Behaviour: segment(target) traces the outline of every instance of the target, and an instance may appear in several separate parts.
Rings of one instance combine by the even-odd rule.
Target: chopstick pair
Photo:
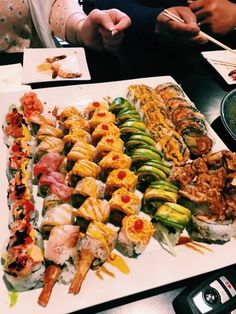
[[[205,37],[210,41],[214,43],[220,47],[226,50],[232,52],[230,53],[236,54],[236,51],[232,49],[226,45],[219,41],[207,34],[202,31],[200,31],[199,34]],[[183,19],[174,14],[166,9],[164,11],[164,15],[172,20],[183,23],[185,23]]]

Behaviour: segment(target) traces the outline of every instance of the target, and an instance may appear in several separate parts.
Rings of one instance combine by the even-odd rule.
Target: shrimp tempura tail
[[[44,277],[44,285],[42,290],[40,294],[38,299],[38,303],[42,306],[46,307],[50,298],[52,291],[53,288],[58,279],[59,275],[61,274],[62,270],[59,265],[54,264],[53,265],[49,265],[46,270]]]
[[[94,257],[92,253],[91,253],[87,250],[82,250],[80,253],[80,259],[78,263],[77,270],[69,289],[69,293],[71,293],[75,294],[79,293],[80,289],[88,271],[94,259]]]

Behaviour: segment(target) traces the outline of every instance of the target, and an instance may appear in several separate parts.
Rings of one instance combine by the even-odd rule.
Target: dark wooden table
[[[171,48],[166,51],[145,50],[140,47],[140,50],[129,51],[123,50],[116,57],[109,54],[98,54],[90,51],[86,51],[87,59],[92,79],[92,81],[86,82],[79,82],[79,84],[121,80],[142,77],[169,75],[173,77],[182,87],[188,96],[205,116],[207,120],[230,149],[235,151],[236,144],[227,134],[220,120],[220,106],[222,98],[236,86],[228,86],[218,74],[207,63],[201,56],[198,49],[194,49],[190,51],[181,49],[173,51]],[[127,313],[131,314],[148,313],[173,314],[172,300],[188,285],[192,285],[195,281],[202,280],[207,274],[192,278],[163,287],[146,291],[91,308],[77,312],[81,313],[120,314]],[[22,54],[2,55],[0,57],[0,65],[13,63],[22,62]],[[59,84],[52,83],[48,84],[33,84],[31,88],[38,88],[62,85],[61,81]]]

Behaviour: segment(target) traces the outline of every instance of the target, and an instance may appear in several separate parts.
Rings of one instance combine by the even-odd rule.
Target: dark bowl
[[[234,89],[226,95],[223,99],[221,103],[221,119],[224,126],[227,131],[232,138],[236,141],[236,89]]]

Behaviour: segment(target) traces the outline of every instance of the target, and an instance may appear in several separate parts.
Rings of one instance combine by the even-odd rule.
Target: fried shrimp
[[[53,63],[53,62],[65,59],[67,56],[65,55],[58,55],[60,56],[55,56],[50,58],[46,58],[45,61],[48,63]]]
[[[82,74],[83,73],[75,72],[69,72],[62,69],[60,67],[58,64],[51,64],[52,74],[52,78],[54,79],[58,76],[62,78],[76,78],[81,76]]]

